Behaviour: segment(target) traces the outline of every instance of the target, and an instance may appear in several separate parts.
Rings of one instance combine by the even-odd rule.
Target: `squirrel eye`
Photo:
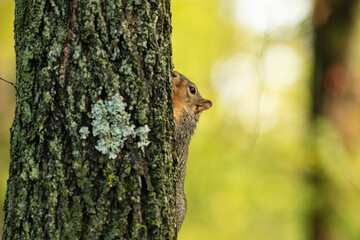
[[[196,92],[196,88],[192,86],[189,86],[189,89],[191,94],[195,94]]]

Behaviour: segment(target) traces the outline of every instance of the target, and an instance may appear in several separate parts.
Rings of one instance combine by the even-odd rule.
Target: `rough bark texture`
[[[16,114],[11,132],[11,160],[5,205],[6,215],[3,240],[30,239],[176,239],[175,185],[177,174],[174,158],[174,145],[173,134],[174,126],[171,93],[171,44],[170,39],[171,29],[170,0],[71,0],[49,1],[17,0],[15,12],[15,36],[17,88]]]

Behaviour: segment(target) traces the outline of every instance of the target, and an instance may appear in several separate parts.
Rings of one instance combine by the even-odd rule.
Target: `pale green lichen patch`
[[[86,126],[82,127],[81,126],[79,133],[81,134],[81,138],[84,139],[86,139],[88,135],[90,132],[88,128],[89,127],[84,127]]]
[[[57,1],[25,1],[15,0],[15,46],[17,57],[17,92],[16,115],[11,133],[12,155],[4,210],[6,214],[3,240],[34,239],[176,239],[175,212],[177,168],[174,149],[170,71],[171,67],[171,33],[170,0],[160,1],[152,0],[108,1],[68,1],[64,4]],[[126,105],[114,96],[118,92],[126,101]],[[96,107],[100,108],[95,117],[91,110]],[[121,140],[124,146],[119,153]]]
[[[109,154],[109,159],[114,159],[123,147],[127,137],[134,133],[135,126],[130,123],[130,115],[125,111],[126,104],[118,93],[117,94],[111,98],[113,99],[102,101],[104,100],[99,100],[93,107],[91,112],[92,114],[92,130],[93,136],[98,136],[97,145],[94,147],[103,154]]]
[[[99,100],[94,105],[91,111],[92,124],[92,133],[94,137],[99,137],[95,148],[103,154],[108,154],[110,159],[115,159],[120,151],[123,147],[126,140],[130,137],[134,138],[139,137],[139,141],[137,143],[138,148],[142,149],[150,143],[148,139],[148,134],[150,130],[147,125],[139,127],[135,130],[135,125],[130,122],[130,115],[126,110],[126,104],[123,99],[119,94],[115,94],[110,100]],[[84,126],[80,128],[81,139],[86,139],[90,132],[88,127]]]
[[[142,148],[148,145],[151,142],[148,139],[148,134],[150,130],[151,129],[147,126],[149,125],[145,125],[145,126],[137,128],[136,133],[136,134],[140,139],[140,140],[137,144],[138,148]]]

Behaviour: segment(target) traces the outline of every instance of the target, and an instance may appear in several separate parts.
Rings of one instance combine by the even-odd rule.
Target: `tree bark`
[[[176,239],[175,186],[177,175],[173,133],[174,129],[170,74],[172,66],[170,0],[83,0],[37,1],[23,0],[15,3],[15,20],[16,80],[17,91],[15,119],[11,131],[11,159],[5,205],[5,222],[3,240],[26,239]]]

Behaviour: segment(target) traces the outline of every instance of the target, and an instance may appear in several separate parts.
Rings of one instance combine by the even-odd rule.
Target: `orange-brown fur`
[[[173,90],[174,112],[174,117],[176,121],[179,120],[179,117],[186,112],[191,113],[198,119],[201,112],[208,109],[212,106],[212,101],[202,98],[196,86],[191,81],[181,74],[175,71],[174,70],[172,79],[173,83]],[[197,90],[195,94],[191,94],[189,89],[189,85],[193,87]]]
[[[184,182],[186,166],[186,162],[188,153],[188,147],[191,137],[193,134],[201,112],[208,109],[212,106],[212,101],[202,98],[195,85],[184,76],[177,72],[172,72],[173,90],[174,111],[175,125],[175,136],[176,150],[179,160],[179,175],[176,187],[176,201],[177,223],[177,228],[179,231],[184,218],[186,210],[186,200],[184,192]]]

